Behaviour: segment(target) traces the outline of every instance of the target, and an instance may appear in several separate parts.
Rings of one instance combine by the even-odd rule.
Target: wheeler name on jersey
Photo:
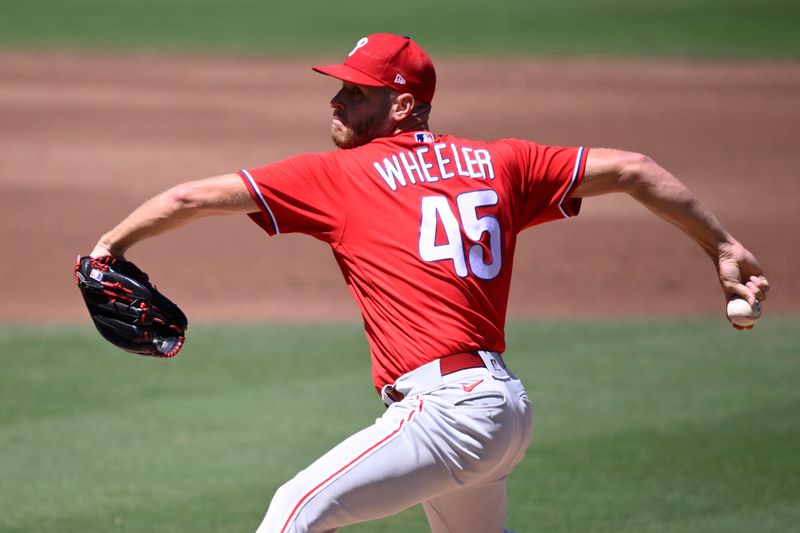
[[[373,167],[392,191],[397,191],[399,187],[451,179],[456,176],[477,179],[495,179],[495,174],[490,152],[486,149],[461,146],[451,143],[439,143],[420,147],[415,149],[396,153],[373,163]]]

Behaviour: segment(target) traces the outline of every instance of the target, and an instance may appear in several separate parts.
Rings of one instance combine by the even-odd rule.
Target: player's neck
[[[414,111],[414,112],[395,126],[394,133],[395,135],[408,132],[417,131],[429,131],[429,127],[428,120],[431,107],[429,104],[420,104]]]
[[[393,135],[399,135],[405,133],[423,131],[431,131],[427,123],[427,122],[411,125],[407,127],[399,127],[394,130]]]

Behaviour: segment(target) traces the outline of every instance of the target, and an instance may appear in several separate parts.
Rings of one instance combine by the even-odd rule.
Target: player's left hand
[[[79,258],[74,268],[75,278],[91,317],[100,334],[111,343],[129,352],[156,357],[173,357],[179,352],[185,342],[185,332],[188,326],[187,318],[180,308],[156,289],[147,275],[131,262],[120,257],[109,256],[95,257],[85,256]]]
[[[769,289],[769,283],[754,255],[736,241],[721,248],[717,258],[717,268],[721,285],[725,295],[725,302],[736,296],[744,298],[752,307],[758,299],[762,304],[767,298],[767,293]],[[737,329],[752,329],[753,326],[732,326]]]
[[[89,257],[97,259],[98,258],[109,256],[112,256],[124,259],[123,253],[115,253],[106,245],[99,241],[89,255]]]

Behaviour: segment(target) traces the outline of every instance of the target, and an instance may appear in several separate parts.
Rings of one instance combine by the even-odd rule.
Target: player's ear
[[[414,96],[409,93],[399,93],[394,97],[391,109],[391,118],[397,123],[401,123],[410,117],[413,113],[416,102]]]

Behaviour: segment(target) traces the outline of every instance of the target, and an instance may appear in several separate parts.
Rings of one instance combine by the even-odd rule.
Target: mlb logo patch
[[[421,143],[434,143],[434,135],[429,132],[419,132],[415,134],[415,138],[416,142]]]
[[[102,281],[103,277],[104,277],[103,272],[97,269],[93,269],[90,273],[90,277],[95,280],[99,282]]]

